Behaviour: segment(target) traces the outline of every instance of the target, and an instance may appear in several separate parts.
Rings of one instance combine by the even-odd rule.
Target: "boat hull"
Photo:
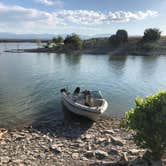
[[[75,114],[86,117],[91,120],[96,121],[104,112],[107,108],[108,105],[106,101],[105,105],[106,104],[101,112],[98,112],[94,110],[90,111],[90,110],[84,108],[78,107],[73,103],[75,102],[73,102],[66,96],[62,95],[63,104],[65,105],[68,110],[69,111]]]

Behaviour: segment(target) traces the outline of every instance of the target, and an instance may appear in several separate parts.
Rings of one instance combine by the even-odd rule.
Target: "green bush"
[[[151,151],[153,156],[157,159],[161,158],[162,156],[166,151],[166,91],[159,91],[161,92],[155,94],[151,96],[149,96],[144,99],[140,98],[141,97],[136,98],[135,103],[135,108],[132,108],[130,111],[125,114],[125,118],[123,122],[123,127],[124,127],[129,130],[135,130],[134,139],[137,145],[142,148],[146,148],[150,150]]]
[[[156,41],[160,39],[161,35],[161,31],[159,29],[153,28],[148,28],[150,29],[146,29],[144,32],[143,41],[147,42],[148,40],[148,42],[151,41]]]
[[[81,49],[82,47],[83,42],[82,41],[80,37],[78,36],[80,35],[74,34],[70,34],[72,35],[67,35],[67,36],[64,41],[65,46],[69,47],[68,48],[75,49],[78,50],[76,49]]]

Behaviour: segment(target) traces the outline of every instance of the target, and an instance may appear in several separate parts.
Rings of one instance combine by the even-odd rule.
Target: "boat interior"
[[[98,107],[102,106],[103,102],[103,100],[91,97],[88,96],[87,98],[82,94],[78,96],[74,96],[74,98],[75,102],[80,104],[83,105],[91,107]]]

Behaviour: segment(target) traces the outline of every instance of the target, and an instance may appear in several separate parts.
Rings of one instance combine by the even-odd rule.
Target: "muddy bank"
[[[119,125],[119,119],[114,118],[112,119],[102,118],[96,122],[92,122],[87,120],[69,121],[57,121],[47,124],[36,124],[30,127],[22,129],[12,130],[1,129],[0,136],[0,165],[67,165],[124,165],[148,165],[150,162],[142,158],[145,152],[145,150],[140,149],[133,143],[132,138],[132,133],[128,133],[121,129]],[[157,163],[151,162],[154,166]]]

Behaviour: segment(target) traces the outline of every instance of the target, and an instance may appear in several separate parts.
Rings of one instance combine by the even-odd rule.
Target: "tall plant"
[[[123,121],[123,125],[126,129],[135,131],[134,139],[137,145],[141,147],[142,148],[146,148],[150,150],[155,158],[158,159],[165,153],[166,153],[166,91],[159,91],[161,92],[155,94],[151,96],[149,96],[144,99],[140,98],[141,97],[136,98],[135,103],[135,108],[133,108],[128,112],[127,112],[125,116],[125,120]]]

